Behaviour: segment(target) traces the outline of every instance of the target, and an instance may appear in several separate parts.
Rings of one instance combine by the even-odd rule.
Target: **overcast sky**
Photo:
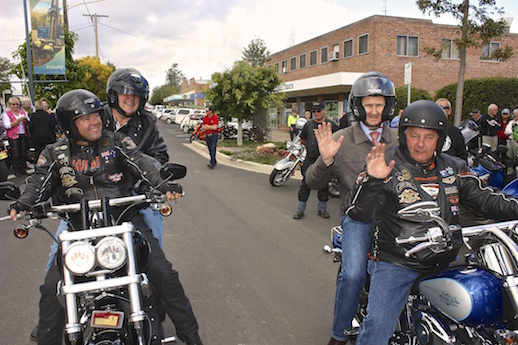
[[[187,78],[210,79],[212,73],[231,67],[233,62],[242,58],[242,51],[255,38],[263,39],[271,54],[373,15],[386,15],[416,18],[431,19],[436,23],[456,24],[451,18],[446,17],[437,19],[425,16],[418,10],[414,0],[370,0],[366,1],[348,0],[133,0],[67,0],[70,29],[78,34],[79,38],[75,45],[74,57],[95,56],[95,42],[94,27],[90,15],[108,16],[98,19],[99,57],[103,63],[110,62],[117,67],[136,67],[149,80],[151,88],[162,85],[165,81],[165,72],[174,63],[179,63],[178,67]],[[0,0],[0,56],[10,58],[12,53],[25,39],[23,0]],[[497,0],[497,5],[516,18],[511,27],[511,33],[518,33],[518,0]]]

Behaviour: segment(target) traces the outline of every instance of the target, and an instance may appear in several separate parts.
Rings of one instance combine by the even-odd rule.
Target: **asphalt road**
[[[220,164],[212,171],[207,167],[208,155],[201,155],[188,147],[188,135],[183,134],[176,125],[168,125],[159,121],[160,130],[169,147],[170,161],[187,165],[188,175],[180,181],[187,195],[173,205],[173,214],[164,221],[164,251],[177,270],[199,323],[201,337],[206,345],[259,345],[322,344],[328,341],[332,323],[336,273],[339,266],[332,263],[332,258],[322,252],[322,246],[328,243],[330,228],[339,222],[339,199],[331,199],[327,208],[332,218],[324,219],[317,216],[316,192],[310,196],[305,218],[298,220],[291,218],[296,208],[299,181],[291,180],[281,187],[272,187],[268,181],[268,174],[251,172]],[[39,294],[39,285],[43,282],[50,242],[49,236],[34,229],[26,240],[15,239],[12,234],[13,222],[0,222],[0,229],[4,234],[0,247],[0,268],[2,292],[0,296],[0,344],[35,344],[27,338],[37,321]],[[168,319],[164,324],[168,335],[175,333],[172,324]],[[54,233],[56,221],[44,221]],[[0,209],[5,210],[8,203],[0,200]],[[16,177],[15,182],[21,183],[22,179]]]

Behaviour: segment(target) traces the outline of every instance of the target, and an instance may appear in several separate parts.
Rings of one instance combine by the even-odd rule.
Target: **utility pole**
[[[99,59],[98,46],[98,37],[97,22],[98,22],[97,18],[104,17],[110,17],[107,15],[99,15],[96,13],[92,15],[90,14],[83,14],[83,16],[87,16],[91,18],[94,23],[95,41],[96,55],[97,59]]]

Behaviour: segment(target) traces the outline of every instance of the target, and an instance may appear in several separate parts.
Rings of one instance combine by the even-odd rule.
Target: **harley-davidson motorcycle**
[[[165,195],[154,189],[146,193],[127,197],[83,201],[75,204],[53,205],[50,201],[34,205],[33,209],[21,217],[29,223],[17,226],[13,233],[18,239],[27,237],[31,228],[46,231],[54,241],[54,237],[42,224],[42,218],[65,219],[66,214],[81,213],[83,224],[80,229],[73,229],[69,222],[69,230],[61,233],[57,240],[59,247],[57,262],[62,277],[57,286],[58,298],[66,311],[65,339],[67,344],[78,345],[140,345],[173,343],[177,340],[175,336],[164,338],[162,325],[165,315],[154,289],[145,272],[150,259],[150,247],[142,234],[130,223],[119,221],[125,213],[131,209],[151,206],[156,209],[164,216],[172,214],[172,208],[166,203]],[[162,178],[167,181],[183,178],[186,173],[186,167],[166,162],[161,171]],[[16,200],[20,194],[19,188],[13,182],[0,182],[0,200]],[[124,207],[124,210],[116,220],[110,212],[110,207]],[[10,220],[10,216],[0,218],[0,220]]]
[[[465,245],[463,258],[452,263],[448,269],[423,276],[417,280],[399,317],[396,330],[388,344],[428,345],[447,344],[518,344],[518,220],[465,227],[447,224],[439,215],[439,207],[433,202],[420,202],[399,211],[400,218],[417,222],[435,222],[438,226],[431,227],[423,237],[395,238],[397,244],[416,244],[404,254],[408,256],[425,249],[440,253],[451,249],[453,239],[461,238]],[[335,253],[334,261],[341,262],[341,227],[337,226],[331,229],[332,248],[327,245],[323,248],[326,253]],[[361,297],[353,328],[346,333],[351,336],[357,335],[359,324],[366,314],[368,295],[368,282]]]
[[[276,163],[270,175],[269,181],[272,186],[281,186],[289,179],[295,169],[303,163],[306,157],[307,152],[305,146],[301,143],[300,134],[301,131],[307,121],[305,118],[299,118],[296,122],[295,127],[298,133],[293,140],[286,143],[286,148],[289,153],[286,157]]]

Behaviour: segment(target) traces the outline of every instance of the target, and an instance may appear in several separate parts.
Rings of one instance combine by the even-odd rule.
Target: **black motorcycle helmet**
[[[73,122],[78,118],[96,112],[102,112],[102,106],[100,101],[96,95],[89,91],[81,89],[77,89],[68,92],[61,96],[58,101],[56,107],[56,116],[57,122],[67,137],[73,140],[85,140],[78,132],[77,128]]]
[[[349,95],[349,103],[354,115],[358,121],[364,122],[367,114],[362,104],[363,97],[370,96],[384,96],[386,103],[382,115],[382,122],[390,120],[393,114],[396,103],[396,94],[394,85],[387,76],[379,72],[373,71],[364,74],[355,81]]]
[[[112,73],[107,82],[107,101],[109,106],[116,109],[121,114],[129,117],[135,114],[126,114],[126,112],[121,109],[118,103],[118,95],[137,95],[140,99],[137,111],[138,112],[142,111],[148,98],[149,92],[149,84],[139,71],[134,68],[122,68],[124,69],[119,69]]]
[[[437,103],[427,100],[420,100],[412,103],[406,107],[400,119],[399,126],[399,142],[400,148],[404,151],[408,151],[407,146],[405,132],[408,127],[416,127],[436,130],[439,135],[439,139],[437,143],[436,153],[440,153],[445,141],[445,139],[447,132],[447,127],[446,120],[443,109]]]

